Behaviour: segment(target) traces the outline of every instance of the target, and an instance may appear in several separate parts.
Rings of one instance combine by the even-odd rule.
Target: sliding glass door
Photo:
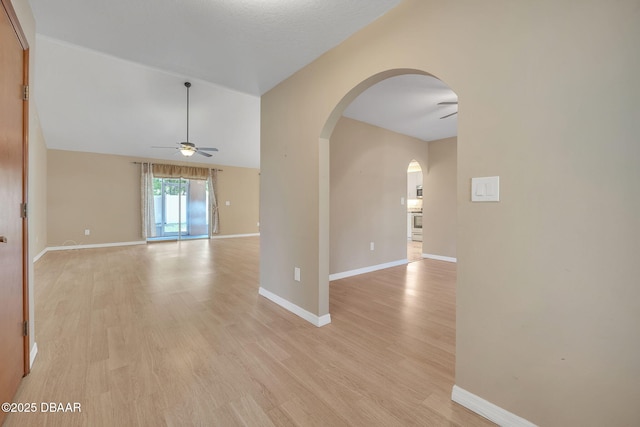
[[[208,194],[206,181],[175,178],[154,178],[153,183],[155,218],[155,239],[169,239],[202,238],[208,237]]]

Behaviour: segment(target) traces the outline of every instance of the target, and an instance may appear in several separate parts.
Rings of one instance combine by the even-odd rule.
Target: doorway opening
[[[423,225],[422,227],[423,211],[422,201],[423,195],[423,175],[422,168],[417,160],[413,159],[410,163],[407,169],[407,260],[411,262],[422,260]]]
[[[178,178],[153,178],[153,185],[155,220],[155,236],[147,240],[151,241],[208,238],[209,222],[209,216],[208,189],[205,181],[201,180]]]
[[[319,300],[318,304],[320,318],[329,317],[329,280],[338,275],[330,261],[336,258],[336,241],[329,237],[338,234],[341,240],[361,242],[357,250],[367,255],[360,256],[372,267],[345,266],[345,273],[371,271],[399,264],[400,258],[405,258],[402,263],[407,263],[409,236],[409,210],[405,200],[408,199],[407,166],[412,159],[418,159],[425,174],[430,164],[429,155],[431,142],[455,137],[457,133],[457,95],[444,81],[424,71],[413,69],[391,69],[371,76],[362,81],[343,96],[328,117],[320,133],[318,142],[319,154],[318,168],[320,180],[319,184],[318,243]],[[345,232],[334,232],[341,222],[331,217],[333,192],[331,181],[336,174],[344,183],[344,175],[332,158],[331,140],[339,122],[344,123],[343,117],[367,123],[383,129],[419,140],[400,157],[398,146],[381,149],[376,157],[392,169],[387,173],[377,164],[376,174],[391,178],[376,186],[376,197],[369,197],[369,204],[360,203],[357,210],[369,212],[389,211],[384,221],[377,221],[375,225],[385,227],[379,233],[381,240],[352,239],[349,234],[360,231],[363,221],[356,227],[345,228]],[[364,174],[371,170],[373,162],[361,160],[366,156],[360,155],[348,165],[360,167]],[[371,256],[378,248],[384,248],[387,252],[386,258],[373,259]],[[421,259],[425,250],[424,241],[417,250]],[[404,130],[398,129],[393,122],[404,121]],[[350,251],[350,257],[339,259],[355,260],[354,251]],[[373,143],[364,151],[369,154],[373,149]],[[372,113],[373,121],[368,121],[367,112]],[[418,227],[423,218],[416,218]],[[381,106],[383,111],[372,111]],[[421,130],[426,130],[429,135],[423,135]],[[397,174],[403,182],[395,180]],[[455,200],[456,188],[453,192]],[[389,230],[397,224],[397,228]]]

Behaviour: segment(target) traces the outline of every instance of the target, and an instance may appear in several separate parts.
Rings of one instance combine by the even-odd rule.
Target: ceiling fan
[[[186,141],[177,143],[178,147],[166,147],[154,146],[151,148],[170,148],[178,150],[184,157],[189,157],[196,153],[206,157],[211,157],[213,156],[205,151],[213,151],[215,152],[220,151],[216,148],[208,147],[198,147],[193,143],[189,141],[189,89],[191,86],[191,82],[185,82],[184,84],[187,89],[187,114]]]
[[[441,102],[436,105],[458,105],[458,101],[452,101],[448,102]],[[444,119],[452,116],[457,114],[459,112],[457,111],[456,111],[452,113],[444,116],[442,117],[440,117],[440,119]]]

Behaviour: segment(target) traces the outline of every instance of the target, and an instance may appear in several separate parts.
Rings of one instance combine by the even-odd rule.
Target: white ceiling
[[[433,77],[421,75],[403,75],[386,79],[373,86],[364,92],[349,105],[343,114],[344,116],[426,141],[436,140],[451,137],[457,135],[457,114],[443,119],[440,118],[457,111],[457,105],[440,106],[436,104],[443,102],[457,101],[457,96],[445,83]]]
[[[166,159],[178,159],[173,149],[151,149],[151,145],[170,146],[186,138],[186,90],[183,83],[191,80],[190,141],[200,146],[215,146],[221,150],[210,158],[195,155],[194,161],[259,168],[260,95],[398,4],[400,0],[112,0],[108,2],[93,0],[29,0],[35,15],[38,35],[36,54],[35,98],[48,148]],[[436,107],[441,100],[455,100],[455,95],[436,79],[423,76],[403,76],[382,82],[360,96],[347,111],[347,116],[425,140],[431,140],[456,135],[456,116],[441,121],[437,117],[455,107]]]
[[[221,150],[208,159],[196,154],[190,161],[224,165],[258,168],[260,151],[260,98],[210,83],[162,71],[47,38],[38,35],[36,54],[36,101],[47,146],[52,149],[93,152],[170,160],[185,160],[173,149],[156,149],[151,146],[177,147],[178,143],[186,140],[186,80],[191,81],[189,140],[200,147],[215,147]]]
[[[399,4],[401,0],[108,0],[29,0],[36,20],[38,33],[67,42],[168,71],[214,83],[249,94],[260,95],[354,33]]]

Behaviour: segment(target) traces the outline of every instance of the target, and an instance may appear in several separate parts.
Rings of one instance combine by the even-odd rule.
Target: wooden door
[[[23,87],[26,76],[25,63],[27,59],[24,36],[19,28],[15,14],[8,0],[2,0],[2,7],[0,11],[0,402],[11,402],[21,379],[28,370],[27,358],[28,352],[23,326],[26,316],[26,272],[25,268],[26,230],[26,220],[23,216],[21,206],[25,200],[26,170],[26,119],[27,111],[23,97]],[[6,414],[0,410],[0,425]]]

